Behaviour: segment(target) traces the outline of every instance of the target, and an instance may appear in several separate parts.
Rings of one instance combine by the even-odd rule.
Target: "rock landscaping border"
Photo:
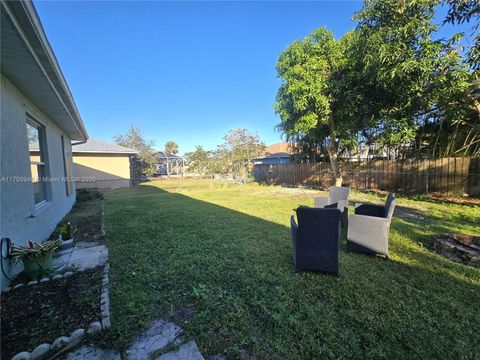
[[[107,262],[104,267],[103,280],[103,286],[101,294],[101,298],[100,302],[101,306],[101,314],[102,318],[101,322],[101,326],[103,330],[107,330],[111,326],[110,317],[110,311],[109,288],[108,290],[109,282],[109,275],[108,277],[110,266]]]
[[[104,237],[106,235],[104,221],[104,201],[102,201],[101,204],[101,221],[100,228],[101,236]]]
[[[102,280],[102,288],[100,302],[100,307],[101,321],[92,322],[87,329],[81,328],[75,330],[68,336],[61,336],[54,340],[52,344],[44,343],[37,346],[32,352],[24,351],[13,356],[12,360],[34,360],[41,359],[49,352],[54,351],[58,354],[71,349],[79,344],[85,339],[87,335],[93,335],[106,330],[110,328],[110,307],[109,292],[108,288],[109,284],[109,263],[105,263]],[[66,278],[72,276],[74,273],[69,271],[63,274],[59,274],[49,277],[45,277],[38,281],[31,281],[26,284],[18,284],[11,288],[6,288],[1,292],[6,293],[25,286],[32,286],[36,284]]]
[[[63,278],[67,278],[73,275],[75,273],[71,271],[68,271],[62,274],[56,274],[52,276],[46,276],[37,281],[38,280],[34,280],[27,283],[20,283],[12,287],[7,287],[3,289],[2,288],[2,293],[7,293],[16,289],[26,286],[30,286],[50,281],[58,280]]]

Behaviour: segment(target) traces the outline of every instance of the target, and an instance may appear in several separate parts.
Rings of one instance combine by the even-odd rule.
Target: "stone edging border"
[[[109,282],[109,272],[110,266],[108,262],[104,265],[103,281],[103,285],[100,302],[101,306],[101,314],[102,318],[101,322],[102,328],[104,331],[111,327],[110,316],[110,311],[109,288],[108,290]]]
[[[101,224],[100,229],[101,235],[102,237],[106,235],[104,221],[104,202],[102,199],[101,206]]]
[[[80,328],[74,331],[68,336],[61,336],[54,340],[52,344],[44,343],[36,347],[32,352],[25,351],[16,354],[11,360],[33,360],[40,359],[50,351],[53,350],[57,350],[63,352],[62,350],[70,349],[82,342],[87,335],[93,335],[102,331],[105,331],[111,327],[110,318],[109,293],[108,287],[109,283],[109,263],[107,262],[104,267],[102,282],[102,289],[100,301],[100,309],[102,320],[91,323],[86,330],[82,328]],[[73,272],[68,272],[62,275],[58,274],[50,278],[45,277],[38,281],[31,281],[26,285],[29,286],[39,283],[59,279],[73,275]],[[12,288],[6,288],[4,292],[6,292],[25,286],[25,284],[19,284]]]
[[[26,286],[30,286],[35,285],[39,283],[43,283],[46,282],[70,277],[75,273],[71,271],[68,271],[62,274],[57,274],[53,276],[49,277],[44,277],[38,281],[36,280],[31,281],[25,284],[21,283],[16,285],[12,288],[13,287],[7,287],[3,289],[2,288],[2,293],[7,293],[13,290]]]

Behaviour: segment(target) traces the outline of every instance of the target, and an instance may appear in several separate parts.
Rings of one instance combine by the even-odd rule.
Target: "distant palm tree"
[[[176,154],[179,152],[179,148],[177,144],[173,141],[168,141],[165,145],[165,152],[172,153],[172,154]]]

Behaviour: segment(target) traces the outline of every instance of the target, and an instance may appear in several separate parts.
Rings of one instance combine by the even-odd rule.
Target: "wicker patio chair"
[[[343,211],[345,207],[348,207],[348,198],[350,194],[350,187],[343,187],[331,186],[329,189],[329,193],[328,197],[314,197],[314,204],[316,208],[323,208],[328,205],[334,204],[338,204],[338,208]]]
[[[336,207],[342,212],[341,223],[343,227],[347,226],[348,222],[348,205],[349,203],[348,198],[350,194],[350,187],[341,187],[333,186],[329,188],[329,197],[314,197],[314,206],[317,208],[322,208],[329,207],[336,204]]]
[[[325,209],[301,207],[296,210],[297,214],[298,226],[293,215],[291,218],[291,225],[293,252],[293,259],[296,269],[301,270],[314,270],[332,273],[339,275],[338,255],[339,251],[339,243],[341,231],[340,222],[341,213],[339,209],[331,208]]]
[[[349,216],[349,222],[347,234],[347,251],[369,253],[380,254],[385,255],[388,259],[388,244],[389,232],[391,221],[396,204],[396,199],[394,194],[390,193],[386,200],[385,206],[367,204],[363,204],[355,208],[355,214]]]

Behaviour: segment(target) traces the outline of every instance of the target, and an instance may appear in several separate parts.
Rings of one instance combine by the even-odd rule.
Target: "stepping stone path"
[[[161,320],[158,320],[153,322],[150,328],[145,333],[138,337],[126,352],[127,358],[129,360],[147,360],[151,359],[150,353],[151,354],[164,348],[169,344],[174,344],[174,341],[178,338],[181,333],[181,328],[172,323]]]
[[[178,351],[173,351],[160,356],[155,360],[204,360],[204,358],[200,352],[194,340],[187,343],[188,344],[181,345]]]
[[[67,354],[66,360],[85,360],[89,359],[96,360],[121,360],[120,353],[108,350],[104,350],[93,346],[86,345],[78,349]]]
[[[183,345],[182,329],[173,323],[162,320],[158,320],[153,322],[148,330],[136,338],[135,340],[126,352],[126,359],[131,360],[205,360],[203,356],[200,352],[197,345],[193,340]],[[121,360],[120,353],[109,350],[105,350],[88,345],[71,352],[66,357],[67,360]],[[175,350],[162,354],[162,350],[168,346],[174,346]]]
[[[52,263],[52,267],[57,271],[61,271],[68,267],[74,267],[77,269],[82,270],[89,269],[104,265],[108,259],[108,250],[106,246],[102,245],[97,242],[82,241],[69,248],[61,249],[56,255]]]
[[[198,348],[196,343],[193,340],[185,344],[181,335],[182,329],[173,323],[163,320],[157,320],[153,322],[148,330],[136,338],[125,354],[124,358],[128,360],[205,360]],[[108,251],[107,247],[96,242],[81,241],[75,244],[71,247],[61,249],[57,254],[53,261],[52,267],[57,271],[61,271],[69,267],[73,267],[79,270],[89,269],[104,265],[108,260]],[[107,350],[96,347],[93,345],[85,345],[80,348],[73,350],[66,355],[66,360],[122,360],[121,353],[111,350]],[[161,351],[167,348],[167,346],[176,348],[169,352]]]

